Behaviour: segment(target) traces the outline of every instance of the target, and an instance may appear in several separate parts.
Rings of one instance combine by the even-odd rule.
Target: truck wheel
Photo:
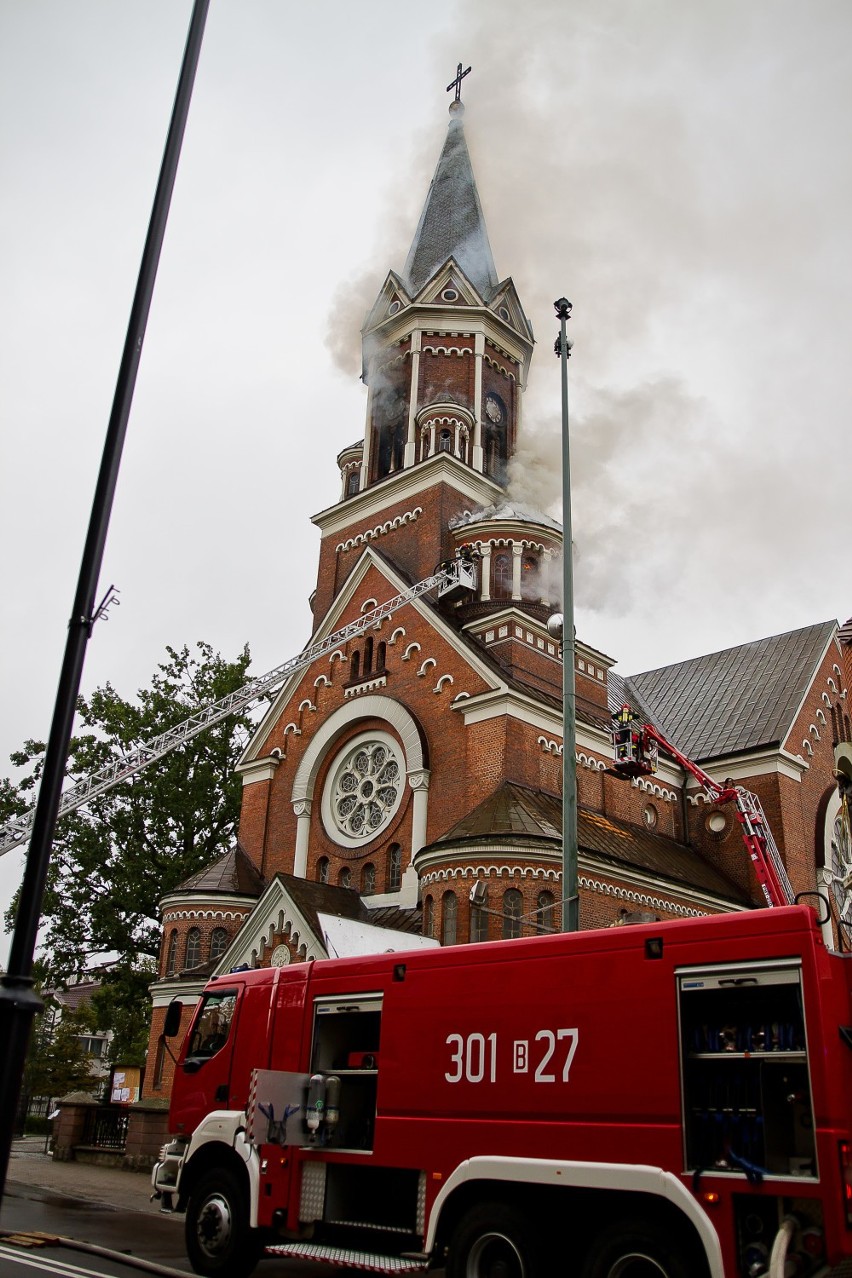
[[[606,1230],[592,1242],[581,1269],[579,1278],[696,1278],[696,1266],[690,1262],[690,1255],[680,1242],[676,1231],[656,1229],[652,1223],[638,1219],[624,1221]]]
[[[536,1248],[532,1231],[522,1216],[511,1207],[500,1204],[485,1204],[474,1208],[462,1218],[451,1238],[446,1269],[447,1278],[533,1278],[536,1273]]]
[[[248,1207],[242,1187],[235,1176],[226,1169],[207,1171],[190,1194],[186,1213],[185,1230],[186,1249],[191,1264],[196,1273],[213,1276],[225,1275],[229,1278],[246,1278],[253,1273],[263,1249],[260,1232],[250,1229],[248,1223]]]

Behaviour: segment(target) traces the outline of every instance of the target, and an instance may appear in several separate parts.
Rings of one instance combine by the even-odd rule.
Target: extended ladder
[[[462,597],[476,586],[476,567],[470,560],[458,558],[442,565],[437,572],[309,647],[296,656],[220,700],[198,710],[186,720],[95,773],[63,793],[58,810],[59,817],[71,812],[139,772],[208,728],[233,714],[239,713],[278,688],[291,676],[342,644],[361,635],[407,604],[435,589],[439,589],[439,597],[447,599]],[[32,808],[0,829],[0,856],[28,841],[32,829],[34,812]]]

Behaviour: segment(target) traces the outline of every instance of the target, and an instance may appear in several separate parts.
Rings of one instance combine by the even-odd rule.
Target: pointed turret
[[[463,128],[464,105],[457,100],[450,105],[451,118],[446,139],[402,274],[402,281],[411,296],[415,296],[451,256],[485,300],[490,300],[498,280]]]

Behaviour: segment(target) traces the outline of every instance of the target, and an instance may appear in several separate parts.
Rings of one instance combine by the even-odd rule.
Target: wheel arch
[[[251,1208],[250,1217],[256,1224],[256,1194],[253,1193],[248,1164],[231,1146],[219,1141],[208,1141],[201,1145],[182,1169],[178,1194],[177,1211],[185,1211],[191,1194],[201,1178],[209,1171],[215,1169],[225,1169],[237,1178],[244,1191]]]
[[[696,1278],[724,1278],[722,1254],[716,1227],[679,1179],[659,1168],[615,1164],[575,1163],[504,1158],[474,1158],[458,1166],[443,1186],[430,1213],[424,1250],[435,1253],[443,1252],[463,1215],[478,1202],[505,1202],[529,1208],[536,1216],[559,1219],[571,1201],[584,1220],[609,1227],[616,1219],[640,1214],[659,1221],[662,1227],[679,1230],[688,1246],[694,1250],[697,1265],[704,1261],[704,1273],[696,1272]]]

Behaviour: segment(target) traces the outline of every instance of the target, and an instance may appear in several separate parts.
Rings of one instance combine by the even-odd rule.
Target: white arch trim
[[[291,797],[293,803],[313,798],[316,776],[327,751],[344,731],[365,718],[379,718],[389,724],[397,733],[403,746],[407,773],[422,771],[426,766],[422,743],[416,722],[408,710],[396,700],[376,695],[367,695],[338,708],[315,733],[300,763],[294,779]]]

